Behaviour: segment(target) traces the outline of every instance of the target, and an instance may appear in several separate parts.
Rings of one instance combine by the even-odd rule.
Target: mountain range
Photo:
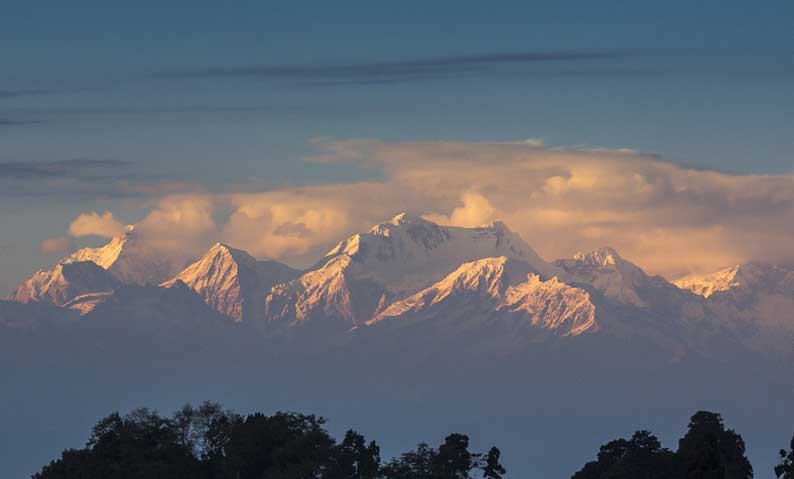
[[[788,357],[794,350],[794,267],[756,263],[734,266],[712,274],[686,277],[672,282],[649,274],[608,247],[547,263],[525,241],[501,222],[474,228],[444,226],[403,213],[366,231],[343,240],[312,266],[301,271],[271,260],[258,260],[241,250],[219,243],[181,271],[142,240],[132,227],[103,247],[80,249],[22,283],[0,307],[0,318],[23,318],[34,305],[51,305],[48,315],[101,323],[110,310],[115,317],[157,317],[169,310],[169,321],[218,321],[249,325],[262,339],[311,336],[315,344],[341,344],[350,338],[399,335],[401,342],[456,341],[478,350],[498,354],[532,347],[538,343],[582,336],[646,341],[678,358],[690,354],[718,356],[733,347],[759,354]],[[190,309],[190,318],[179,318],[180,307],[169,302],[192,303],[191,294],[207,307]]]
[[[417,440],[457,429],[476,431],[503,444],[509,468],[526,477],[566,477],[566,464],[584,462],[597,446],[641,423],[669,438],[680,436],[680,419],[701,408],[721,411],[755,446],[753,464],[773,464],[778,446],[790,437],[794,332],[794,267],[753,262],[671,282],[649,274],[609,247],[547,262],[503,222],[470,228],[439,225],[420,217],[402,214],[343,240],[306,269],[300,270],[218,243],[190,264],[179,263],[148,244],[145,237],[131,227],[102,247],[80,249],[23,281],[7,300],[0,301],[0,420],[7,434],[0,438],[0,463],[11,468],[10,477],[24,477],[66,447],[81,447],[83,437],[74,437],[112,408],[123,410],[145,404],[169,411],[188,401],[217,399],[239,409],[307,411],[336,418],[333,427],[362,425],[368,434],[385,437],[384,452],[403,450]],[[585,431],[607,431],[608,437]]]

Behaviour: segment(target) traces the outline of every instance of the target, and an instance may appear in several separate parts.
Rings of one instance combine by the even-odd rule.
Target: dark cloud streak
[[[118,170],[129,165],[129,163],[120,161],[82,158],[44,162],[0,162],[0,179],[21,179],[30,180],[54,178],[66,178],[91,180],[119,176]],[[112,169],[114,174],[109,174]]]
[[[197,191],[199,187],[192,183],[167,178],[162,175],[142,173],[133,162],[104,159],[77,158],[65,160],[29,162],[15,161],[0,162],[0,198],[71,198],[90,199],[105,198],[109,199],[146,198]]]
[[[44,122],[40,120],[17,120],[6,118],[0,118],[0,127],[17,126],[21,126],[39,124]]]
[[[8,89],[0,89],[0,99],[4,99],[21,97],[26,96],[35,96],[53,93],[47,90],[37,89],[16,89],[12,90]]]
[[[484,71],[493,66],[547,63],[573,63],[622,58],[631,54],[626,51],[559,51],[549,52],[502,53],[450,56],[411,60],[378,62],[317,65],[257,65],[234,67],[213,67],[175,72],[166,72],[155,74],[156,78],[182,79],[225,78],[255,78],[293,81],[300,85],[329,86],[352,84],[384,84],[441,78],[453,78]]]

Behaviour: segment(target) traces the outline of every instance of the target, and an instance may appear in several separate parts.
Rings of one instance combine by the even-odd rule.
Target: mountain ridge
[[[479,328],[484,332],[495,327],[508,339],[523,335],[530,339],[545,336],[611,335],[626,339],[641,336],[671,348],[676,355],[707,348],[713,343],[740,343],[762,354],[766,345],[773,343],[775,353],[792,354],[794,343],[794,321],[785,309],[794,306],[794,269],[752,264],[674,283],[649,274],[608,246],[549,263],[501,221],[478,227],[443,226],[419,217],[403,213],[341,241],[313,266],[302,272],[272,260],[258,260],[244,251],[218,242],[196,261],[157,284],[162,288],[184,287],[217,314],[232,321],[253,324],[266,339],[279,331],[290,330],[296,335],[318,330],[329,341],[370,328],[381,331],[417,324],[447,325],[440,334],[454,336],[456,328]],[[103,247],[78,250],[48,270],[42,270],[21,285],[12,298],[21,302],[48,302],[90,318],[121,296],[132,302],[131,292],[120,296],[115,292],[122,286],[162,275],[167,262],[139,240],[130,228],[123,237],[114,238]],[[157,301],[178,296],[148,294]]]

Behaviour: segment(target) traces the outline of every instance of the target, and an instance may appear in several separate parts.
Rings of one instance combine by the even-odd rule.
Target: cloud
[[[110,238],[121,235],[124,230],[123,224],[116,220],[111,212],[107,211],[100,215],[95,212],[85,213],[81,214],[69,224],[69,235],[73,237],[98,236],[106,238]]]
[[[40,247],[41,252],[45,254],[62,253],[67,251],[73,248],[73,242],[71,238],[67,236],[60,236],[46,239],[41,242]]]
[[[437,223],[446,225],[469,226],[477,226],[492,222],[495,220],[495,210],[487,198],[476,192],[470,191],[464,193],[461,197],[462,206],[454,208],[450,215],[436,214],[426,214],[426,219]]]
[[[569,51],[525,52],[504,52],[435,57],[394,61],[382,61],[355,63],[318,65],[314,64],[274,65],[255,65],[235,67],[210,67],[186,71],[161,73],[155,76],[167,78],[213,78],[244,77],[287,81],[303,85],[318,86],[327,86],[361,84],[384,84],[440,78],[451,78],[483,72],[499,66],[557,63],[568,65],[624,57],[630,54],[624,51],[570,50]]]
[[[149,211],[138,221],[132,225],[136,236],[140,242],[155,250],[164,257],[179,265],[195,260],[199,256],[213,243],[220,239],[220,229],[215,220],[216,213],[223,198],[211,195],[192,194],[175,194],[151,199]],[[117,220],[110,211],[104,213],[88,212],[79,214],[70,224],[66,235],[45,240],[41,246],[42,252],[62,252],[75,247],[74,239],[89,236],[112,238],[124,234],[128,226]]]
[[[196,191],[199,187],[188,182],[171,180],[139,173],[132,162],[114,160],[83,158],[65,160],[24,162],[18,161],[0,162],[0,197],[68,197],[91,198],[128,198],[135,197],[144,198]]]
[[[257,256],[295,260],[301,263],[309,262],[352,231],[369,229],[372,217],[392,216],[391,206],[398,198],[388,198],[393,192],[384,191],[380,183],[356,183],[352,184],[328,185],[287,189],[269,192],[230,195],[227,199],[232,212],[223,228],[222,235],[224,241],[245,249]]]
[[[130,163],[122,161],[84,158],[50,161],[34,161],[30,162],[14,161],[0,162],[0,196],[5,197],[122,197],[131,195],[118,186],[121,182],[132,183],[145,181],[132,172]]]
[[[422,142],[388,143],[375,140],[316,141],[317,153],[309,162],[349,163],[373,173],[379,180],[283,188],[262,192],[170,195],[155,201],[151,211],[135,228],[162,250],[198,255],[217,239],[259,256],[283,260],[298,266],[307,266],[346,236],[363,231],[403,210],[446,224],[471,226],[502,219],[544,257],[550,260],[607,245],[615,247],[625,256],[651,272],[673,277],[691,272],[709,271],[752,259],[789,262],[794,260],[791,242],[794,232],[794,175],[739,175],[686,167],[632,150],[545,146],[539,141],[521,141],[512,143]]]
[[[410,143],[386,143],[369,139],[318,143],[320,151],[313,161],[350,163],[379,170],[386,179],[381,186],[385,198],[400,192],[393,210],[411,207],[440,222],[467,225],[490,219],[502,219],[547,258],[551,259],[610,244],[647,269],[672,276],[692,271],[705,271],[750,259],[792,260],[791,238],[794,234],[794,175],[737,175],[685,167],[634,151],[574,147],[548,148],[537,142],[495,143],[436,142]]]
[[[210,195],[181,194],[168,196],[160,199],[147,215],[135,225],[135,232],[153,247],[181,260],[200,254],[210,244],[218,240],[219,230],[214,217],[217,200]]]

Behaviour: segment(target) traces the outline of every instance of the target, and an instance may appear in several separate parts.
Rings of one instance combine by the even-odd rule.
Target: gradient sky
[[[216,2],[137,2],[115,7],[106,2],[5,2],[0,13],[0,220],[0,293],[5,293],[28,274],[58,257],[40,253],[40,241],[60,235],[80,212],[111,210],[124,221],[138,221],[152,201],[140,185],[213,191],[264,190],[278,186],[353,181],[373,176],[372,171],[339,164],[306,164],[301,160],[314,152],[313,139],[375,138],[386,141],[507,141],[541,137],[547,145],[577,145],[636,149],[676,163],[736,173],[786,174],[794,170],[794,2],[784,0],[764,2],[730,1],[676,2],[518,2],[401,2],[392,6],[370,2],[272,4],[268,2],[235,2],[235,7],[222,7]],[[127,191],[102,186],[110,182],[137,185]]]

